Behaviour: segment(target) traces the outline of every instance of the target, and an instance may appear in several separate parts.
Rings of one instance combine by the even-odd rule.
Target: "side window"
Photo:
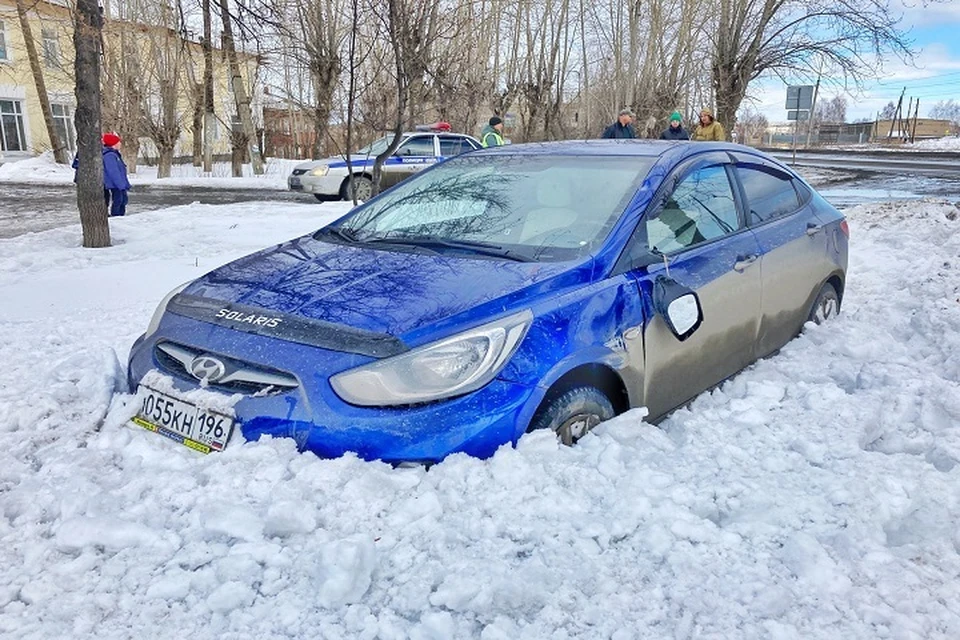
[[[741,227],[733,192],[724,165],[714,165],[698,169],[688,175],[677,185],[660,210],[645,220],[648,249],[665,253],[673,252],[735,232]]]
[[[460,138],[448,137],[439,137],[440,147],[440,155],[444,157],[450,157],[458,155],[463,152],[470,150],[469,146],[465,144],[465,141]]]
[[[421,136],[410,138],[400,146],[396,154],[400,156],[427,156],[432,157],[435,155],[434,150],[434,143],[433,136]]]
[[[773,168],[757,164],[738,164],[736,170],[745,193],[749,224],[758,224],[796,211],[800,206],[800,200],[791,177]]]

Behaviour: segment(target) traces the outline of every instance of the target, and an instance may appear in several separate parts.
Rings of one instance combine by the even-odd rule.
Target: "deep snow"
[[[0,620],[3,638],[362,638],[366,639],[719,638],[742,639],[959,638],[960,629],[960,209],[946,202],[913,201],[859,207],[848,212],[852,236],[848,286],[842,316],[825,326],[809,328],[788,346],[653,427],[631,412],[604,425],[575,448],[560,448],[549,434],[534,434],[486,461],[457,456],[426,470],[298,454],[289,440],[231,444],[224,453],[204,457],[123,422],[133,411],[129,396],[117,393],[127,352],[166,290],[233,257],[315,228],[345,211],[344,205],[268,204],[181,207],[111,221],[114,248],[82,250],[78,225],[0,241]]]

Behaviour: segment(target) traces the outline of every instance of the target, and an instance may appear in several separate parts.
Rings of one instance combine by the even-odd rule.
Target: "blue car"
[[[848,228],[843,217],[790,169],[756,150],[732,144],[605,140],[518,145],[478,151],[453,158],[403,182],[318,231],[232,262],[172,292],[159,306],[145,334],[134,344],[129,361],[129,385],[141,402],[135,423],[205,452],[223,449],[236,428],[249,440],[266,435],[294,439],[300,449],[331,458],[348,452],[393,463],[432,463],[458,451],[483,458],[534,429],[552,429],[564,443],[572,444],[601,422],[634,407],[646,407],[653,421],[791,340],[807,321],[823,322],[839,311],[847,263]]]

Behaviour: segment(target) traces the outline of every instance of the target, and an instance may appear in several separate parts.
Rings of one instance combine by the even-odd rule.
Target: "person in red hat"
[[[104,197],[111,216],[125,216],[125,210],[128,199],[127,193],[131,186],[127,176],[127,170],[120,151],[121,138],[117,133],[107,132],[102,136],[103,148],[104,186]]]

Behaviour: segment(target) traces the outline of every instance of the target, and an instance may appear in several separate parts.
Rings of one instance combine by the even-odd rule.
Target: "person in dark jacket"
[[[690,138],[688,132],[682,127],[682,116],[678,111],[674,111],[670,116],[668,128],[663,131],[660,136],[660,139],[667,140],[689,140]]]
[[[618,115],[618,120],[606,128],[600,138],[609,139],[632,139],[636,137],[632,124],[633,118],[633,113],[629,108],[623,108]]]
[[[121,137],[115,133],[109,132],[104,134],[102,139],[103,144],[104,197],[111,216],[124,216],[128,198],[127,192],[131,186],[127,176],[127,169],[120,152]]]

